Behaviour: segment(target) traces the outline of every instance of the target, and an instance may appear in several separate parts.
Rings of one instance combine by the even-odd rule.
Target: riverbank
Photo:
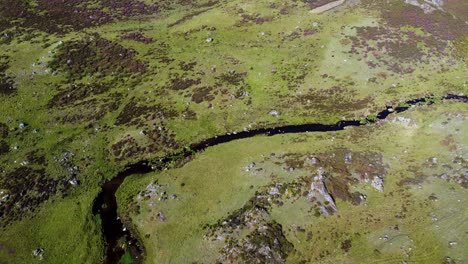
[[[117,242],[118,240],[123,239],[130,243],[130,247],[133,252],[138,252],[135,257],[139,259],[143,258],[144,252],[143,248],[134,247],[135,243],[138,239],[129,233],[117,216],[117,204],[115,194],[125,178],[134,174],[144,174],[166,168],[175,161],[184,159],[193,155],[210,147],[240,139],[253,137],[259,135],[268,135],[298,133],[315,132],[327,132],[344,130],[347,127],[355,127],[369,124],[377,121],[386,119],[393,112],[400,113],[418,105],[425,105],[444,100],[455,100],[463,102],[468,102],[468,97],[456,95],[448,95],[441,98],[431,98],[433,97],[409,100],[397,106],[390,106],[378,113],[360,121],[341,121],[335,124],[330,125],[318,124],[309,124],[293,126],[288,126],[266,129],[260,129],[251,131],[247,131],[236,134],[230,134],[214,137],[192,145],[190,149],[161,159],[156,164],[146,161],[142,161],[136,164],[131,165],[117,176],[103,185],[103,191],[95,201],[94,214],[100,213],[102,219],[104,236],[107,242],[107,254],[106,258],[109,263],[114,263],[125,253]]]

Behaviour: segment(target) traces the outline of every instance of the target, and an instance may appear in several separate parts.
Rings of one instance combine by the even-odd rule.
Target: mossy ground
[[[123,4],[112,0],[60,2],[54,1],[0,0],[0,129],[0,198],[9,195],[0,205],[0,255],[8,263],[37,261],[30,253],[37,248],[44,247],[44,259],[49,263],[74,263],[95,262],[103,255],[103,243],[91,211],[91,203],[103,181],[112,177],[126,164],[139,160],[158,158],[208,137],[259,127],[318,122],[333,123],[343,118],[360,119],[398,102],[431,94],[466,93],[466,26],[460,17],[463,2],[452,1],[446,6],[448,13],[437,11],[431,14],[395,1],[385,4],[380,1],[348,1],[342,6],[322,14],[310,14],[315,1],[127,1]],[[237,182],[247,175],[229,169],[251,159],[239,160],[240,149],[227,152],[218,148],[208,151],[221,151],[214,170],[225,171],[226,177],[211,179],[205,195],[220,198],[210,204],[227,209],[214,215],[198,213],[200,223],[209,223],[242,206],[246,197],[252,197],[256,187],[266,185],[270,179],[259,177],[248,184]],[[273,139],[253,143],[256,155],[280,144]],[[223,196],[221,185],[238,191],[231,198]],[[368,134],[353,134],[353,139],[365,144]],[[26,186],[24,192],[16,193],[14,186]],[[215,256],[216,250],[206,250],[207,258]],[[193,247],[178,257],[187,259]],[[412,19],[400,19],[402,10]],[[221,244],[211,243],[209,247],[219,248]],[[166,259],[175,255],[168,250]],[[174,191],[182,191],[184,187],[177,186]],[[336,188],[343,191],[341,182]],[[133,178],[136,184],[143,180]],[[180,237],[187,236],[180,230]]]

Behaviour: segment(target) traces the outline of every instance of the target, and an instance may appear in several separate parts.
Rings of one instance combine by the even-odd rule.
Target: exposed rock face
[[[318,171],[318,175],[314,177],[314,179],[312,183],[311,184],[310,191],[308,196],[309,200],[315,198],[319,200],[323,200],[324,202],[320,209],[323,214],[332,214],[337,211],[337,208],[335,202],[333,198],[328,191],[325,184],[323,175],[324,171],[323,168],[319,168]]]
[[[381,177],[375,176],[372,181],[371,183],[373,187],[379,191],[379,192],[383,192],[383,179]]]
[[[417,0],[405,0],[405,3],[421,8],[424,12],[425,13],[431,13],[436,10],[439,9],[443,9],[440,7],[444,4],[443,0],[423,0],[425,1]]]

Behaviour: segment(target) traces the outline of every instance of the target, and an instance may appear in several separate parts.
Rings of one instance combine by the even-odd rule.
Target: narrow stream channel
[[[210,138],[190,146],[190,151],[185,150],[181,152],[162,158],[158,164],[151,164],[147,161],[141,161],[127,166],[116,176],[102,185],[102,191],[95,200],[93,206],[93,215],[99,214],[102,221],[102,228],[103,236],[106,242],[106,253],[104,263],[109,264],[119,263],[124,254],[128,253],[132,256],[134,263],[143,263],[144,251],[143,245],[139,244],[137,237],[124,227],[124,225],[118,216],[117,209],[116,193],[126,177],[136,174],[144,174],[155,171],[159,171],[167,164],[175,160],[180,160],[188,157],[209,147],[229,142],[240,139],[248,138],[259,135],[273,135],[289,133],[320,132],[324,132],[344,130],[347,127],[365,125],[358,120],[351,120],[347,121],[340,121],[335,124],[313,124],[289,125],[271,128],[263,128],[235,133],[230,133],[223,135]],[[420,103],[428,103],[428,97],[406,101],[405,106],[395,107],[396,108],[388,107],[376,115],[377,119],[380,120],[387,118],[391,113],[400,113]],[[450,94],[442,98],[444,100],[457,100],[465,103],[468,102],[468,96],[455,95]],[[126,249],[122,248],[122,244],[126,244]]]

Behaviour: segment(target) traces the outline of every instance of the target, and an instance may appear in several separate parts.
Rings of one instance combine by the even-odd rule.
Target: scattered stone
[[[256,164],[257,163],[253,162],[251,163],[247,166],[245,167],[245,171],[247,171],[247,172],[254,168],[255,168]]]
[[[352,164],[352,153],[346,153],[344,158],[345,164]]]
[[[450,257],[448,256],[444,259],[446,260],[442,263],[445,264],[455,264],[456,262]]]
[[[311,165],[314,165],[318,163],[318,159],[315,157],[311,157],[306,159]]]
[[[159,218],[160,222],[165,222],[166,220],[165,216],[161,210],[160,213],[159,211],[157,215]]]
[[[382,178],[377,176],[375,176],[372,181],[371,183],[374,188],[380,192],[383,192],[383,183],[384,183]]]
[[[279,115],[279,112],[275,110],[273,110],[269,112],[269,115],[276,117],[280,116]]]
[[[273,187],[269,190],[268,194],[269,192],[269,195],[279,195],[280,193],[279,189],[277,187]]]
[[[44,249],[43,248],[39,248],[35,250],[32,253],[33,256],[38,258],[40,260],[44,259],[43,258]]]
[[[78,186],[79,184],[79,183],[78,179],[74,176],[69,180],[69,183],[73,186]]]
[[[367,199],[367,195],[362,194],[358,197],[362,200],[360,201],[366,201]]]

